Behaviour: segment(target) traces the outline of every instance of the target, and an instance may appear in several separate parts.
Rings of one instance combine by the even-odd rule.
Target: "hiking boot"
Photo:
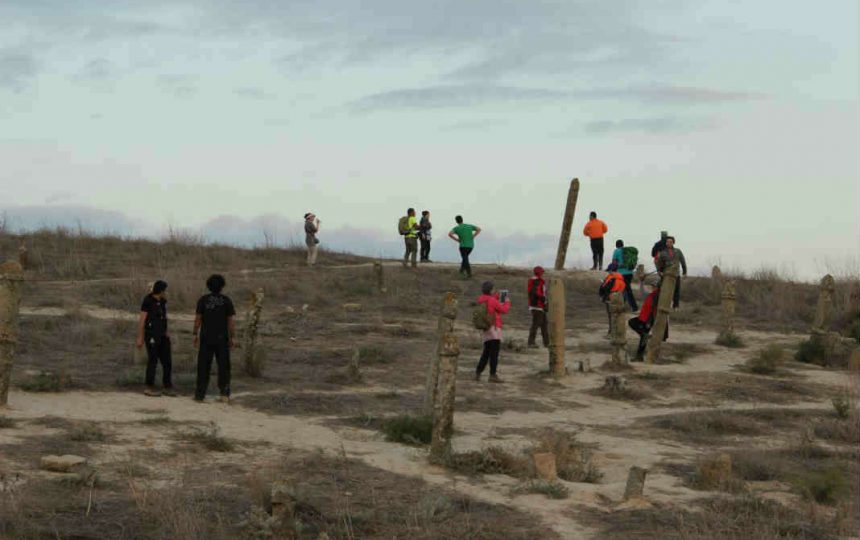
[[[152,397],[159,397],[163,394],[153,387],[147,387],[144,391],[144,395]]]
[[[174,397],[177,395],[176,393],[172,387],[165,387],[162,392],[163,395],[169,397]]]
[[[502,383],[505,382],[496,375],[490,375],[489,378],[489,382],[492,383]]]

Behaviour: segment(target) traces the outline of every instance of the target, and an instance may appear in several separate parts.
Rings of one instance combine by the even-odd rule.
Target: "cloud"
[[[0,214],[4,215],[10,230],[23,232],[47,228],[52,229],[57,227],[84,231],[99,234],[108,234],[125,236],[142,235],[148,232],[144,223],[132,219],[120,212],[100,209],[82,205],[37,205],[35,206],[18,206],[0,207]],[[63,194],[59,194],[58,200],[63,199]]]
[[[72,78],[80,82],[105,82],[110,81],[117,77],[118,73],[115,66],[109,61],[103,58],[96,58],[86,63]]]
[[[443,125],[439,128],[444,131],[459,132],[481,131],[485,131],[509,125],[508,121],[500,119],[479,119],[477,120],[464,120]]]
[[[759,93],[686,86],[668,86],[650,86],[630,87],[614,89],[610,88],[589,91],[588,94],[597,98],[620,99],[632,99],[648,103],[687,104],[700,103],[721,103],[762,99],[767,96]]]
[[[35,58],[32,54],[11,49],[2,49],[0,52],[0,88],[6,88],[14,92],[20,92],[28,87],[37,74],[37,62]]]
[[[166,74],[159,76],[157,81],[160,88],[164,91],[172,95],[177,98],[184,99],[194,97],[197,93],[198,89],[196,84],[196,77],[189,75]]]
[[[236,96],[247,99],[258,100],[272,100],[277,99],[277,95],[267,91],[259,87],[241,87],[239,88],[235,88],[233,92]]]
[[[671,133],[679,133],[706,130],[714,126],[713,122],[708,120],[682,118],[678,117],[656,117],[654,118],[631,118],[616,120],[603,120],[591,122],[585,125],[585,131],[594,134],[625,133],[648,133],[652,134]]]

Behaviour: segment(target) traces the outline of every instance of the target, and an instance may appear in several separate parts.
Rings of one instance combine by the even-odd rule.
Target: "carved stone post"
[[[250,308],[248,313],[244,332],[243,341],[245,371],[249,376],[258,377],[262,375],[264,368],[264,354],[259,350],[259,346],[257,342],[259,324],[264,296],[264,290],[260,289],[252,294]]]
[[[555,263],[555,270],[559,271],[564,269],[567,251],[568,249],[572,225],[574,218],[579,189],[579,180],[575,177],[571,182],[568,195],[559,243],[556,262]]]
[[[626,331],[627,325],[625,320],[626,312],[626,305],[623,297],[623,293],[618,292],[610,294],[609,305],[611,310],[613,323],[611,340],[612,350],[612,363],[618,365],[624,365],[628,364],[628,357],[626,347]]]
[[[431,460],[437,463],[445,463],[451,455],[451,440],[453,433],[453,420],[456,391],[456,382],[458,359],[460,351],[458,337],[453,333],[448,333],[440,343],[438,380],[436,400],[434,408],[432,435],[430,454]]]
[[[383,264],[380,262],[373,263],[374,273],[376,277],[377,284],[377,288],[380,293],[384,293],[388,291],[385,285],[385,277]]]
[[[565,332],[566,304],[564,279],[560,276],[551,276],[549,280],[549,338],[550,342],[549,349],[549,371],[556,378],[566,376],[565,355]]]
[[[18,251],[19,253],[19,263],[22,269],[25,270],[29,267],[29,254],[27,246],[25,241],[22,241]]]
[[[439,368],[441,360],[441,356],[447,337],[454,334],[454,327],[458,311],[458,303],[455,292],[448,292],[443,298],[440,314],[438,321],[437,332],[438,339],[436,353],[429,361],[425,391],[424,408],[426,416],[432,416],[434,411],[438,390]]]
[[[656,316],[647,348],[647,363],[652,364],[659,360],[660,356],[660,350],[667,327],[675,288],[679,272],[679,264],[672,262],[663,273],[661,283]]]
[[[833,301],[835,289],[835,281],[832,275],[828,274],[820,281],[820,290],[816,313],[813,324],[812,331],[813,337],[817,335],[824,335],[828,333],[832,321]]]
[[[20,291],[23,278],[23,271],[19,263],[11,261],[0,265],[0,407],[6,406],[7,402],[15,351],[18,335],[18,320],[20,300]]]
[[[646,275],[645,268],[644,264],[638,264],[635,273],[634,278],[639,284],[639,289],[641,297],[645,297],[645,281]]]
[[[722,317],[722,328],[718,341],[729,339],[735,334],[734,323],[737,301],[735,283],[733,280],[725,281],[725,283],[721,297],[723,310]]]

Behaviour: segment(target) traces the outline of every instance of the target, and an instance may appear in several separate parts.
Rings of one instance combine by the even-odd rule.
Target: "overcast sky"
[[[310,209],[324,221],[323,245],[392,255],[398,250],[396,221],[408,205],[434,212],[438,259],[454,257],[453,246],[441,238],[458,212],[490,233],[479,261],[551,264],[569,180],[579,176],[582,184],[571,253],[573,262],[585,262],[589,249],[579,233],[589,210],[597,210],[610,226],[610,236],[647,249],[662,228],[674,232],[693,266],[702,270],[717,261],[749,270],[774,265],[801,278],[860,264],[860,67],[857,1],[789,2],[782,0],[661,0],[637,1],[445,0],[418,3],[401,0],[169,0],[1,0],[0,5],[0,207],[20,226],[76,219],[129,234],[155,234],[169,226],[209,231],[234,241],[262,242],[262,228],[277,230],[277,242],[294,240],[296,222]]]

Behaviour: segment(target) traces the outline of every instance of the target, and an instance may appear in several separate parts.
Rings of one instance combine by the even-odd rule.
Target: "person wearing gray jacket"
[[[675,238],[669,235],[666,239],[666,247],[658,255],[656,261],[657,270],[662,275],[671,264],[676,263],[680,265],[683,276],[687,276],[687,264],[683,252],[679,249],[675,247]],[[673,308],[677,309],[680,304],[681,275],[679,275],[677,280],[673,298]]]

